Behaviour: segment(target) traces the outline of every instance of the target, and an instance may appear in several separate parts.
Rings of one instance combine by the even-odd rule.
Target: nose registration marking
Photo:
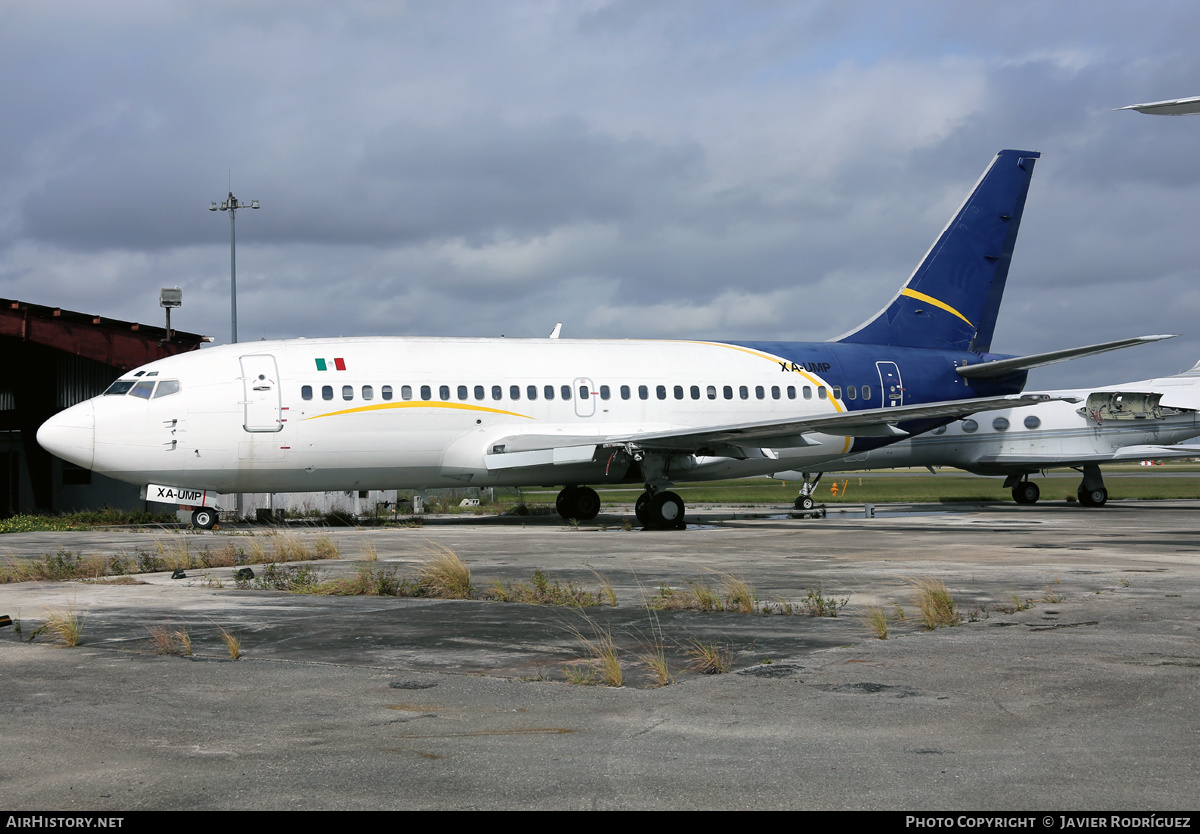
[[[150,484],[145,488],[142,499],[162,503],[170,503],[209,507],[216,507],[215,494],[205,490],[199,490],[161,485]]]

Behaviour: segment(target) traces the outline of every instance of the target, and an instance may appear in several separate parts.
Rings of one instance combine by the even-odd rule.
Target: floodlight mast
[[[230,191],[226,200],[221,203],[211,202],[209,211],[228,211],[231,223],[231,343],[237,343],[236,278],[236,228],[235,221],[237,209],[243,208],[260,209],[259,200],[253,200],[249,203],[241,202]]]

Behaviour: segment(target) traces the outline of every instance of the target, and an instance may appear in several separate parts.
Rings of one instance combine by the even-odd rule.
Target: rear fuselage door
[[[244,415],[244,429],[249,432],[277,432],[282,429],[280,389],[276,364],[274,357],[270,355],[249,355],[240,357],[244,389],[245,404]]]
[[[903,396],[904,391],[897,363],[890,361],[876,361],[883,397],[883,407],[895,407],[904,405]]]

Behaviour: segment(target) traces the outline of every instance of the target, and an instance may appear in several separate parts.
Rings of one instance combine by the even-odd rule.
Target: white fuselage
[[[596,442],[607,436],[719,424],[745,423],[846,410],[823,378],[807,370],[781,374],[778,357],[733,345],[699,342],[500,339],[366,338],[241,343],[158,360],[122,377],[110,392],[64,411],[42,427],[38,440],[58,456],[116,478],[137,483],[163,483],[222,492],[358,490],[425,487],[594,483],[622,480],[630,463],[596,451]],[[743,460],[679,455],[672,459],[672,477],[687,481],[758,474],[838,457],[850,449],[849,437],[806,434],[806,446],[763,452]],[[562,448],[535,453],[495,447],[514,437],[530,446],[529,436],[574,438]]]

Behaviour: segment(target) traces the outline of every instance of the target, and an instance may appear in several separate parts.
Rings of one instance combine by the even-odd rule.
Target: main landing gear
[[[1079,504],[1084,507],[1095,508],[1103,507],[1107,503],[1108,495],[1099,466],[1094,464],[1076,468],[1083,476],[1076,493]],[[1012,497],[1016,503],[1024,505],[1033,505],[1040,499],[1040,491],[1037,485],[1028,480],[1028,473],[1010,475],[1003,486],[1011,488]]]
[[[1040,494],[1040,488],[1034,483],[1028,480],[1024,480],[1012,487],[1011,493],[1014,500],[1017,504],[1030,505],[1034,504],[1039,500]]]
[[[639,522],[647,529],[685,529],[685,505],[683,499],[674,492],[666,491],[656,491],[649,487],[639,497],[635,505],[635,514]]]
[[[596,491],[588,487],[569,486],[560,491],[556,499],[556,509],[562,518],[580,521],[589,521],[595,518],[599,513],[601,505],[600,499]]]
[[[810,473],[803,473],[804,482],[794,503],[794,509],[802,511],[808,511],[813,509],[815,505],[813,497],[816,487],[824,473],[817,473],[816,477],[810,481]]]

